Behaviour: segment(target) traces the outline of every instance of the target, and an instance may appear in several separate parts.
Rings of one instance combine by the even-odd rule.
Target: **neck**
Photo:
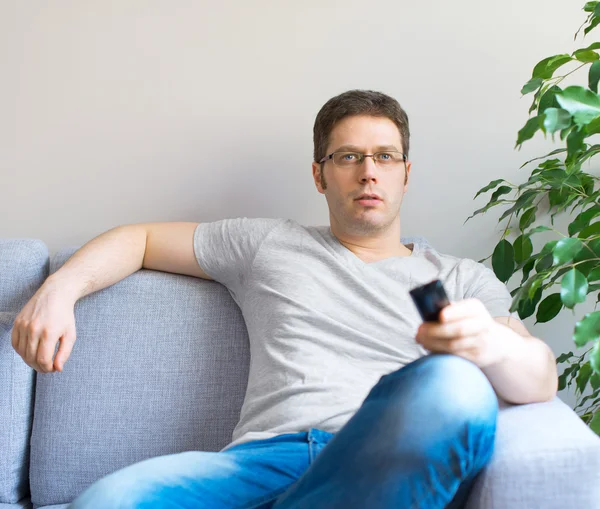
[[[388,228],[387,231],[375,232],[369,235],[358,235],[349,233],[341,230],[333,222],[330,227],[331,231],[341,244],[357,256],[366,261],[375,261],[390,257],[401,256],[410,256],[413,252],[400,242],[400,230]]]

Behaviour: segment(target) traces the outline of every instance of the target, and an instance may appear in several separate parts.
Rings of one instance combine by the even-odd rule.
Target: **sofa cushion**
[[[13,323],[16,316],[41,285],[48,275],[48,250],[44,243],[38,240],[24,239],[0,239],[0,388],[0,407],[2,411],[2,425],[0,431],[0,504],[17,504],[19,500],[29,496],[28,470],[29,466],[29,440],[33,416],[33,397],[35,385],[35,371],[29,367],[13,349],[11,341]]]
[[[249,357],[247,332],[241,312],[224,286],[216,282],[180,275],[143,269],[107,288],[80,299],[75,306],[76,342],[62,373],[38,374],[35,404],[35,419],[31,440],[31,490],[34,506],[69,503],[89,485],[104,475],[146,458],[190,450],[217,451],[228,443],[238,418],[247,382]],[[51,261],[50,273],[55,272],[76,249],[59,252]]]
[[[501,400],[494,455],[475,483],[465,509],[491,508],[496,509],[551,509],[599,507],[600,501],[600,440],[570,407],[556,397],[550,401],[521,405],[512,405]]]

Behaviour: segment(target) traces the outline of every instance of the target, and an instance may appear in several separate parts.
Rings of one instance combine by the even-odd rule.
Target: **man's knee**
[[[456,420],[458,424],[465,421],[473,421],[489,424],[497,418],[498,400],[492,385],[479,367],[470,361],[452,354],[431,354],[415,361],[398,370],[383,376],[372,391],[373,397],[384,397],[388,399],[387,410],[399,412],[409,420],[422,420],[428,418],[449,424]]]

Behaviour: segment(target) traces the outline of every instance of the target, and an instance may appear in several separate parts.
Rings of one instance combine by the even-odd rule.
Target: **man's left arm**
[[[510,403],[518,404],[548,401],[556,395],[558,387],[558,378],[555,358],[551,349],[541,340],[531,335],[521,321],[514,317],[504,316],[493,317],[478,298],[470,298],[454,302],[442,309],[439,322],[423,322],[417,332],[416,341],[432,352],[451,353],[465,358],[475,363],[487,376],[499,397]]]
[[[552,350],[546,343],[530,334],[523,323],[515,317],[492,317],[501,326],[497,331],[499,341],[512,345],[506,352],[504,359],[482,369],[500,397],[510,403],[516,404],[538,402],[551,400],[556,396],[558,388],[558,376],[555,356]]]

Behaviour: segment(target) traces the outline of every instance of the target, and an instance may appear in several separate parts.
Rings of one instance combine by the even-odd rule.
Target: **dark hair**
[[[325,157],[330,135],[336,123],[346,117],[356,115],[368,115],[388,118],[395,123],[400,132],[402,144],[402,151],[408,159],[409,147],[409,124],[407,114],[395,99],[385,94],[369,90],[350,90],[328,100],[317,114],[313,130],[314,152],[314,161],[318,162]]]

